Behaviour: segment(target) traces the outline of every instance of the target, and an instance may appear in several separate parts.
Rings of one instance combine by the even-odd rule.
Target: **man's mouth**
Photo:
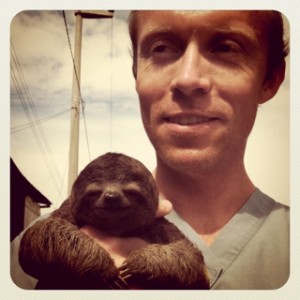
[[[176,116],[174,117],[169,117],[165,118],[166,122],[181,125],[183,126],[196,125],[209,122],[215,120],[215,118],[206,117],[200,116]]]

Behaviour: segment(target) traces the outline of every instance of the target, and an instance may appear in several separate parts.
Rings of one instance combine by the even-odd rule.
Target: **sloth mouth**
[[[121,213],[128,212],[131,208],[131,206],[102,206],[104,207],[99,207],[95,208],[95,210],[101,213],[110,212],[112,212],[116,214]]]

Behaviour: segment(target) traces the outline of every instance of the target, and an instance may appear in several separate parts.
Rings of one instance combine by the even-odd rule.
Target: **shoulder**
[[[259,190],[256,190],[247,203],[237,215],[239,227],[239,236],[247,238],[246,242],[236,258],[220,278],[214,286],[215,289],[275,289],[281,287],[288,280],[289,274],[289,259],[290,247],[289,238],[290,234],[289,227],[289,207],[276,201]],[[236,244],[231,245],[230,249],[236,250],[239,244],[243,239],[235,239]],[[247,235],[250,231],[252,233]]]
[[[253,276],[253,281],[257,287],[275,289],[281,287],[287,280],[289,276],[290,233],[290,228],[289,207],[276,201],[268,196],[259,191],[259,196],[260,200],[270,204],[272,208],[270,210],[262,224],[247,246],[241,254],[241,259],[251,260],[253,263],[250,269]],[[259,272],[262,277],[260,283],[255,281],[255,277],[259,275]]]
[[[257,213],[258,217],[262,219],[261,225],[259,229],[255,235],[252,241],[254,243],[261,243],[271,245],[274,247],[273,250],[282,248],[278,246],[278,241],[282,244],[287,246],[289,242],[290,218],[290,209],[288,206],[278,202],[273,199],[259,190],[257,190],[253,196],[252,202],[253,206],[260,206],[259,214],[255,209],[251,213]],[[288,246],[284,249],[287,250]]]
[[[260,205],[268,206],[270,207],[269,212],[266,219],[264,224],[265,226],[269,224],[277,224],[276,229],[279,224],[289,226],[290,218],[290,210],[289,206],[286,205],[276,201],[270,197],[259,190],[257,190],[254,195],[259,206]]]

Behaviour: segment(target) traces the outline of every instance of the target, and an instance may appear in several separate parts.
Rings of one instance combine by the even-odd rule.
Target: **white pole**
[[[81,97],[80,90],[80,81],[81,55],[82,33],[82,16],[80,12],[76,12],[75,38],[74,57],[73,83],[72,91],[71,110],[71,127],[70,136],[69,159],[69,165],[68,188],[68,195],[69,195],[73,184],[78,174],[78,160],[79,138],[79,130],[80,108]]]
[[[78,175],[78,168],[79,146],[79,132],[80,110],[81,95],[80,92],[80,80],[81,58],[82,31],[82,22],[83,18],[93,19],[106,18],[113,18],[113,11],[96,11],[76,11],[75,14],[76,18],[75,33],[74,62],[73,81],[72,95],[71,110],[71,127],[70,136],[69,159],[69,165],[68,188],[68,195],[71,193],[72,186]]]

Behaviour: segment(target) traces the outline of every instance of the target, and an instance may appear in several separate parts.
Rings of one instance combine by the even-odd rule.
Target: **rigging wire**
[[[87,149],[89,157],[89,161],[91,161],[91,155],[89,141],[87,129],[87,127],[85,113],[85,106],[83,102],[82,104],[82,112],[84,124],[85,132],[87,147]]]
[[[114,18],[111,18],[111,37],[110,35],[111,40],[111,44],[110,45],[111,49],[111,54],[110,59],[111,57],[110,64],[110,150],[112,150],[112,144],[113,126],[113,88],[112,90],[113,82],[113,63],[114,49],[113,45],[114,37]]]
[[[64,21],[65,29],[67,37],[69,47],[72,61],[73,67],[74,72],[78,88],[81,105],[82,117],[83,117],[85,133],[87,148],[90,162],[91,160],[90,146],[89,143],[88,134],[86,121],[85,110],[85,103],[86,103],[83,99],[81,92],[81,88],[79,80],[79,78],[75,63],[73,52],[71,44],[69,32],[66,15],[64,10],[63,9],[62,13]]]
[[[25,78],[14,46],[11,39],[11,62],[11,75],[12,81],[22,105],[24,111],[30,127],[32,130],[34,138],[41,153],[45,162],[47,168],[50,174],[54,184],[57,190],[59,190],[58,182],[57,181],[60,177],[58,170],[54,162],[51,158],[52,155],[50,147],[44,131],[42,125],[38,122],[39,118],[38,113],[33,100],[30,90],[28,86]]]
[[[45,122],[53,119],[66,113],[70,111],[70,109],[66,109],[58,113],[42,118],[38,120],[34,121],[24,124],[19,125],[12,127],[11,126],[10,133],[12,134],[25,130],[35,125],[38,125]]]

